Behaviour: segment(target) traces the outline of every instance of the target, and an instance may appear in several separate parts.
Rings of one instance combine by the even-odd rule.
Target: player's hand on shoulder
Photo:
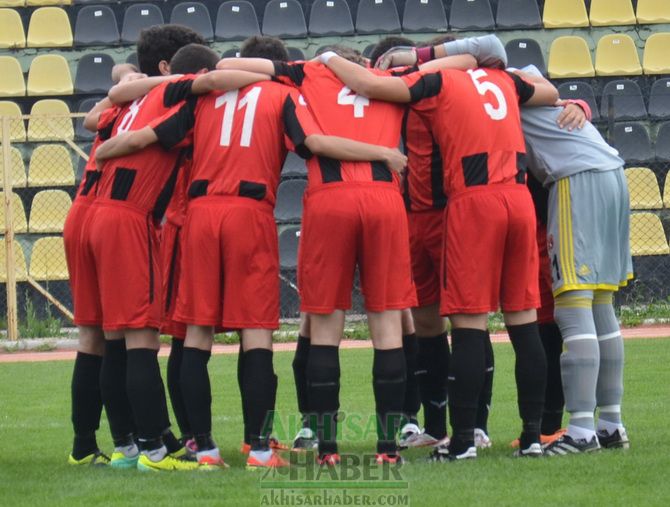
[[[416,50],[410,47],[400,46],[389,49],[381,56],[380,56],[375,64],[375,68],[385,70],[395,67],[406,66],[410,67],[416,65],[418,60]]]
[[[401,175],[402,175],[407,164],[407,156],[401,152],[396,148],[388,148],[386,156],[384,160],[389,169]]]
[[[583,128],[587,118],[583,109],[577,104],[564,100],[559,100],[556,105],[563,108],[563,111],[558,115],[557,122],[561,129],[566,129],[570,131]]]

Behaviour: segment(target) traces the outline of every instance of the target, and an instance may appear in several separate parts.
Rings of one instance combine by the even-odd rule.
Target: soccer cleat
[[[479,428],[475,428],[474,435],[475,447],[480,449],[489,448],[492,446],[492,442],[487,434],[484,430]]]
[[[99,450],[98,450],[93,453],[88,455],[81,459],[77,460],[71,455],[69,455],[68,460],[68,465],[79,466],[83,465],[92,466],[108,466],[110,463],[110,458]]]
[[[392,464],[401,464],[404,462],[401,456],[398,454],[376,453],[375,460],[377,465]]]
[[[141,471],[187,471],[199,469],[199,463],[185,457],[179,458],[169,454],[166,454],[160,461],[152,461],[146,454],[141,453],[137,463],[137,469]]]
[[[197,462],[197,454],[187,447],[185,446],[170,454],[174,458],[189,461]]]
[[[547,456],[554,456],[572,454],[581,454],[595,452],[600,450],[598,439],[595,435],[589,440],[583,439],[574,439],[567,434],[565,434],[558,439],[544,447],[544,454]]]
[[[317,464],[324,466],[335,466],[340,464],[340,458],[339,454],[335,453],[330,453],[332,454],[327,454],[319,455],[316,459]]]
[[[112,454],[110,463],[111,467],[119,469],[126,469],[137,468],[137,464],[140,456],[139,450],[134,456],[128,456],[124,453],[120,451],[115,450]]]
[[[514,457],[529,457],[533,458],[537,457],[541,457],[543,454],[542,446],[538,443],[532,443],[528,448],[524,449],[517,449],[514,453]]]
[[[286,451],[290,448],[284,444],[282,444],[279,440],[274,437],[269,437],[269,447],[274,450],[281,451]],[[243,442],[240,448],[240,453],[247,455],[251,452],[251,445],[245,442]]]
[[[404,425],[400,432],[398,447],[401,451],[409,448],[418,448],[438,445],[439,440],[427,433],[416,425],[417,424],[409,423]]]
[[[279,468],[288,467],[289,463],[280,456],[276,450],[272,450],[270,457],[266,460],[261,460],[257,457],[249,453],[246,463],[246,468],[249,470],[255,470],[263,468]]]
[[[303,426],[297,434],[293,442],[291,451],[296,452],[301,452],[313,450],[318,447],[318,440],[315,433],[309,428]]]
[[[229,468],[229,467],[224,461],[221,457],[204,456],[197,461],[198,466],[196,467],[200,471],[211,471]]]
[[[630,443],[625,428],[621,427],[611,434],[606,431],[598,431],[597,434],[598,441],[602,448],[609,449],[630,449]]]
[[[540,442],[543,447],[555,441],[565,434],[566,429],[558,429],[555,433],[548,435],[540,434]],[[510,443],[510,447],[514,448],[518,448],[520,444],[519,439],[515,439]]]
[[[477,456],[477,448],[474,446],[468,447],[463,453],[457,454],[453,454],[449,452],[448,445],[441,445],[436,447],[428,457],[428,461],[433,462],[444,462],[471,459],[475,459]]]

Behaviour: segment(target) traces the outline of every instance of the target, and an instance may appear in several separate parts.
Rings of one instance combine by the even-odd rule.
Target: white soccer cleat
[[[423,429],[419,428],[416,424],[410,423],[404,425],[400,432],[399,447],[400,449],[415,448],[433,446],[437,444],[438,440],[425,432]]]
[[[474,429],[474,435],[475,447],[481,449],[489,448],[493,445],[489,437],[484,430],[478,428]]]

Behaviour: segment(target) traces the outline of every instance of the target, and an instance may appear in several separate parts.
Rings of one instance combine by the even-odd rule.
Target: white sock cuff
[[[621,334],[620,330],[613,332],[602,335],[598,335],[598,341],[603,341],[619,337],[621,336]]]
[[[611,413],[620,413],[621,411],[621,405],[609,405],[605,406],[602,406],[598,407],[600,412]]]
[[[563,342],[566,343],[573,341],[580,340],[596,340],[598,339],[597,335],[593,334],[576,334],[571,336],[563,338]]]

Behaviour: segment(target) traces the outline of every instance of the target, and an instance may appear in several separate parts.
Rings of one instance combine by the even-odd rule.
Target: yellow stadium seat
[[[10,141],[15,142],[23,142],[26,138],[26,133],[24,121],[20,118],[10,120]],[[0,101],[0,117],[5,116],[21,116],[22,114],[21,110],[16,103],[9,101]]]
[[[659,209],[663,207],[663,204],[657,179],[654,172],[647,168],[638,167],[625,170],[630,196],[630,205],[631,209]]]
[[[21,7],[25,6],[25,0],[0,0],[0,7]]]
[[[595,63],[596,75],[601,76],[638,75],[643,73],[635,43],[629,35],[623,34],[610,34],[602,37],[598,42],[596,50]]]
[[[637,5],[637,11],[636,13],[638,24],[670,23],[670,2],[667,0],[638,0]]]
[[[28,229],[26,215],[22,200],[19,195],[13,192],[11,202],[12,203],[13,215],[14,233],[26,233]],[[5,223],[4,193],[0,192],[3,200],[0,203],[0,230],[4,235]]]
[[[27,94],[40,96],[47,95],[68,95],[73,94],[73,84],[69,66],[66,59],[62,55],[49,54],[35,57],[31,63],[28,75],[27,84]]]
[[[633,256],[652,255],[663,255],[670,254],[670,249],[667,242],[662,224],[659,217],[653,213],[645,212],[631,214],[630,221],[630,233],[631,253]]]
[[[25,96],[26,92],[26,88],[23,73],[20,65],[17,59],[9,56],[0,56],[0,76],[2,76],[2,80],[0,80],[0,96],[7,97],[12,97]]]
[[[17,148],[10,148],[12,186],[13,188],[26,186],[27,182],[25,167],[21,153]],[[4,171],[4,162],[1,156],[0,158],[0,188],[4,187],[4,179],[1,172]],[[3,226],[0,222],[0,228]]]
[[[0,48],[24,48],[26,44],[26,39],[22,21],[18,11],[11,9],[0,9]]]
[[[70,5],[74,2],[71,0],[26,0],[26,6],[41,6],[62,5]]]
[[[34,243],[30,260],[29,271],[30,276],[37,280],[66,280],[69,278],[65,255],[64,246],[62,237],[52,237],[40,238]]]
[[[70,112],[68,106],[64,101],[55,99],[46,99],[36,102],[33,106],[30,113],[32,117],[29,121],[28,126],[28,141],[37,141],[74,139],[74,132],[72,120],[69,116]]]
[[[636,24],[636,19],[631,0],[591,0],[590,13],[590,22],[592,26],[607,26],[630,25]]]
[[[583,38],[576,36],[565,36],[556,38],[552,43],[549,51],[548,70],[550,78],[571,78],[594,77],[595,73],[591,57],[591,52],[586,42]]]
[[[65,10],[57,7],[41,7],[32,12],[28,28],[27,41],[27,47],[72,47],[73,43],[73,36],[69,18]]]
[[[643,69],[645,74],[670,74],[670,33],[655,33],[648,38],[646,42],[643,58]]]
[[[25,254],[21,245],[18,241],[14,240],[13,244],[14,248],[14,267],[15,277],[17,281],[27,281],[27,271]],[[0,238],[0,283],[5,283],[7,279],[6,270],[6,252],[5,237]]]
[[[71,157],[69,152],[64,146],[58,145],[42,145],[35,148],[30,159],[30,165],[28,175],[28,186],[33,187],[56,186],[73,186],[75,182],[75,176]]]
[[[545,28],[565,28],[588,27],[589,23],[584,0],[545,0],[543,16],[543,23]]]
[[[65,191],[59,190],[45,190],[37,193],[33,199],[29,221],[29,231],[32,233],[51,233],[62,232],[64,223],[69,209],[72,203],[70,196]]]
[[[670,208],[670,179],[666,174],[666,179],[665,179],[663,191],[664,205],[665,208]]]

